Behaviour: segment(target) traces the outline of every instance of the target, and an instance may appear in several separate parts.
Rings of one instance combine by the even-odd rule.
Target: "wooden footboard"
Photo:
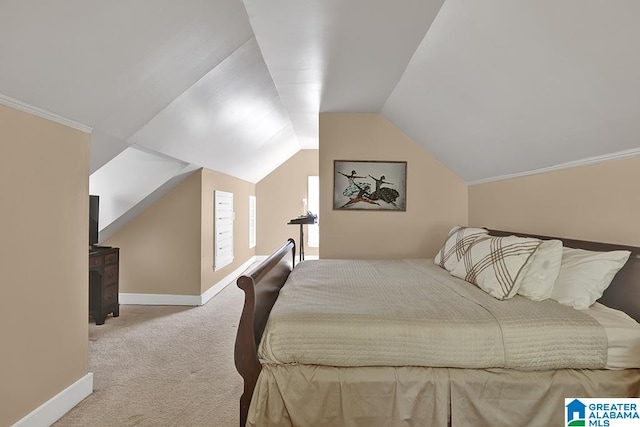
[[[259,265],[237,279],[237,286],[245,292],[245,301],[237,332],[234,357],[236,368],[244,380],[244,391],[240,401],[240,426],[245,426],[249,407],[257,380],[261,370],[261,365],[257,356],[257,349],[269,315],[281,289],[293,268],[295,263],[295,243],[293,239],[289,239],[286,243]],[[290,251],[293,256],[290,262],[286,256]]]

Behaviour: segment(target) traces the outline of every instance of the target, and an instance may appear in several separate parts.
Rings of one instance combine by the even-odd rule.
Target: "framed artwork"
[[[334,160],[334,187],[333,210],[363,210],[386,211],[406,211],[406,193],[407,161],[374,161]]]

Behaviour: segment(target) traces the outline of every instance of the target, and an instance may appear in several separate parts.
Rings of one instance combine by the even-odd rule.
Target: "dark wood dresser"
[[[118,299],[119,287],[118,283],[119,271],[119,248],[92,248],[89,252],[89,314],[94,318],[96,325],[100,325],[104,324],[106,316],[112,312],[114,318],[119,316],[119,303]]]

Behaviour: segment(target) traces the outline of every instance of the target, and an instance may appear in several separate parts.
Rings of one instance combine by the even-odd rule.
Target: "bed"
[[[335,260],[305,261],[295,267],[295,244],[292,238],[262,263],[236,281],[246,296],[236,339],[235,364],[244,381],[244,392],[240,399],[240,425],[276,426],[497,425],[560,425],[564,419],[564,397],[640,397],[640,347],[624,348],[629,343],[640,345],[640,248],[559,238],[565,247],[599,251],[630,251],[629,257],[597,303],[586,310],[576,310],[551,300],[535,301],[517,295],[504,302],[487,295],[484,291],[436,266],[432,260]],[[515,236],[548,240],[556,238],[488,229],[491,236]]]

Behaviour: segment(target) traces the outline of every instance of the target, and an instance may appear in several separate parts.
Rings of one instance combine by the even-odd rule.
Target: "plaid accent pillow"
[[[481,228],[476,228],[455,226],[451,229],[443,246],[434,259],[434,263],[450,272],[455,268],[462,256],[473,242],[477,239],[488,235],[488,230]]]
[[[528,268],[533,255],[541,243],[538,239],[509,236],[507,237],[487,237],[476,240],[469,248],[451,274],[468,282],[473,283],[492,296],[500,300],[508,299],[516,295]]]

